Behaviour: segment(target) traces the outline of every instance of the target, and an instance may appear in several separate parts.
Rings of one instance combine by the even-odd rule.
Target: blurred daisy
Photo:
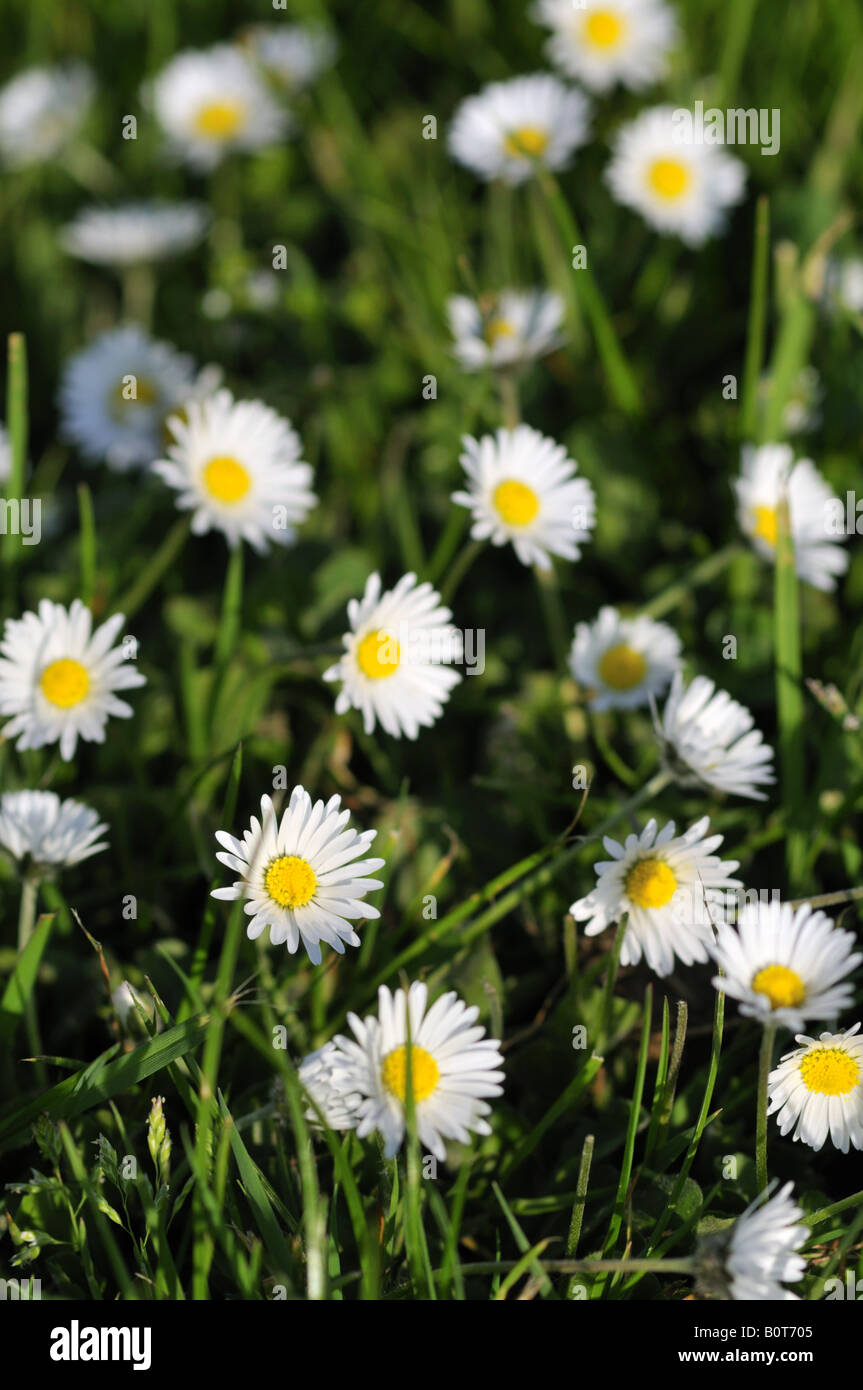
[[[695,138],[686,138],[686,132],[675,120],[675,109],[667,105],[646,110],[618,132],[606,178],[617,201],[637,211],[659,232],[677,235],[686,243],[696,247],[723,228],[728,208],[742,200],[745,181],[745,165],[715,144],[707,144]]]
[[[335,39],[325,29],[299,25],[280,26],[252,26],[242,37],[247,41],[253,56],[270,75],[293,93],[307,88],[334,62],[337,50]]]
[[[254,817],[241,842],[223,830],[215,833],[222,850],[215,857],[240,876],[233,886],[213,890],[212,897],[223,900],[247,899],[243,911],[252,918],[247,925],[247,937],[255,940],[269,927],[271,945],[285,944],[292,955],[302,944],[313,964],[321,964],[321,943],[330,945],[338,954],[344,954],[345,945],[359,946],[360,939],[350,922],[380,917],[378,909],[363,900],[366,893],[384,886],[381,881],[364,876],[383,867],[384,859],[363,857],[378,832],[346,829],[351,813],[340,810],[341,798],[335,794],[328,802],[316,801],[299,785],[292,790],[288,807],[279,819],[270,796],[261,797],[261,821]]]
[[[94,85],[90,70],[82,64],[70,64],[65,66],[32,68],[13,78],[0,92],[0,153],[7,164],[18,167],[56,158],[76,136],[90,107]]]
[[[62,800],[51,791],[27,790],[5,793],[0,799],[0,845],[19,861],[27,859],[40,871],[73,865],[105,849],[108,842],[102,838],[108,827],[99,821],[97,813],[87,806],[74,800]]]
[[[339,715],[351,708],[361,710],[365,732],[372,733],[377,721],[390,736],[415,739],[422,727],[430,727],[441,714],[452,690],[463,677],[449,665],[463,657],[461,634],[450,623],[451,613],[430,583],[417,584],[416,574],[405,574],[392,590],[382,592],[381,578],[376,572],[368,578],[362,600],[351,599],[348,605],[349,632],[342,637],[345,650],[339,661],[324,673],[324,680],[343,682],[334,707]]]
[[[788,903],[771,902],[748,904],[742,909],[736,930],[725,923],[717,927],[718,938],[710,953],[724,974],[713,978],[714,987],[740,1001],[740,1013],[766,1024],[779,1024],[793,1031],[802,1029],[807,1019],[833,1019],[852,1002],[853,988],[847,977],[863,960],[863,953],[853,951],[855,935],[837,928],[828,916],[805,903],[796,910]]]
[[[333,1070],[341,1058],[336,1041],[329,1041],[322,1047],[305,1056],[297,1069],[300,1082],[311,1099],[322,1113],[327,1124],[332,1129],[343,1130],[355,1128],[357,1119],[357,1111],[361,1098],[358,1094],[344,1095],[335,1090],[333,1084]],[[316,1110],[311,1106],[306,1112],[306,1117],[313,1125],[320,1126],[320,1119]]]
[[[302,443],[288,421],[260,401],[236,401],[228,390],[222,389],[202,401],[190,400],[182,415],[171,415],[166,423],[173,440],[167,450],[169,457],[153,463],[154,471],[179,493],[177,507],[193,511],[192,530],[197,536],[215,528],[223,532],[231,548],[245,540],[259,553],[265,553],[270,542],[285,546],[295,540],[295,527],[303,522],[317,499],[311,490],[312,468],[301,460]]]
[[[802,1210],[792,1199],[793,1184],[789,1182],[772,1196],[761,1192],[740,1217],[729,1228],[700,1237],[697,1242],[695,1256],[697,1292],[704,1297],[740,1301],[794,1301],[799,1297],[783,1286],[800,1281],[806,1271],[806,1260],[797,1252],[811,1235]]]
[[[863,257],[849,257],[843,260],[829,259],[826,269],[825,287],[828,303],[835,307],[838,306],[853,314],[863,314]]]
[[[454,355],[466,371],[519,366],[553,351],[563,340],[560,330],[563,323],[565,308],[562,298],[556,293],[537,290],[528,291],[504,290],[499,295],[483,297],[479,302],[464,296],[454,296],[448,300],[447,308],[452,333],[455,339]]]
[[[586,479],[575,477],[578,465],[568,457],[566,449],[525,424],[513,430],[499,429],[494,436],[464,437],[461,461],[467,476],[468,490],[452,493],[452,501],[471,510],[473,517],[471,535],[476,539],[489,539],[498,546],[511,542],[521,563],[549,570],[551,554],[573,561],[581,557],[580,544],[588,540],[596,520],[594,492]]]
[[[509,184],[519,184],[530,178],[538,166],[553,170],[568,167],[574,151],[587,139],[589,103],[581,92],[566,86],[553,76],[541,73],[489,84],[479,94],[464,100],[456,111],[448,136],[448,147],[455,160],[486,180],[498,178]]]
[[[775,1113],[780,1132],[783,1136],[794,1130],[792,1137],[820,1151],[829,1135],[834,1146],[845,1154],[850,1146],[863,1151],[863,1037],[857,1036],[861,1026],[858,1022],[845,1032],[833,1034],[824,1031],[817,1040],[799,1033],[795,1039],[801,1046],[783,1057],[768,1079],[769,1114]]]
[[[471,1132],[486,1135],[492,1132],[485,1117],[491,1112],[486,1099],[502,1094],[502,1058],[497,1040],[487,1039],[484,1028],[476,1025],[479,1008],[466,1006],[453,991],[442,995],[429,1009],[427,985],[414,982],[408,991],[399,988],[393,995],[385,985],[378,990],[378,1018],[347,1015],[355,1039],[340,1036],[334,1039],[339,1052],[332,1066],[331,1085],[346,1096],[360,1095],[356,1118],[357,1135],[362,1138],[377,1130],[383,1137],[386,1157],[393,1157],[403,1142],[406,1126],[405,1109],[408,1081],[408,1022],[409,1018],[411,1086],[418,1139],[422,1147],[443,1162],[446,1158],[445,1140],[468,1143]]]
[[[204,50],[187,50],[176,55],[156,77],[152,85],[152,101],[156,116],[175,155],[199,171],[211,171],[229,152],[256,150],[280,141],[288,129],[288,115],[277,105],[254,65],[237,48],[224,44]]]
[[[20,620],[7,619],[0,649],[0,715],[14,716],[1,730],[5,738],[17,738],[17,749],[39,748],[58,741],[62,759],[71,760],[79,737],[86,742],[104,742],[108,716],[130,718],[134,710],[115,693],[145,685],[145,677],[126,661],[126,648],[112,645],[125,624],[124,614],[116,614],[92,632],[92,614],[79,598],[68,608],[43,598],[37,612],[27,612]]]
[[[582,0],[575,6],[571,0],[538,0],[533,16],[553,32],[545,48],[551,61],[565,74],[577,79],[594,92],[605,92],[618,82],[633,90],[643,89],[665,75],[668,67],[668,56],[677,32],[674,14],[662,0]]]
[[[629,709],[649,703],[650,699],[664,692],[681,663],[681,644],[677,634],[668,626],[643,616],[624,619],[614,607],[604,606],[592,624],[582,622],[577,625],[570,655],[570,669],[575,679],[585,691],[588,703],[596,712],[614,708]]]
[[[704,817],[689,828],[683,836],[675,838],[675,822],[669,822],[657,834],[657,820],[651,819],[640,834],[630,834],[623,845],[606,836],[602,844],[612,859],[596,863],[597,884],[590,894],[572,904],[569,911],[577,921],[589,921],[584,934],[593,937],[629,914],[620,957],[621,965],[636,965],[643,955],[649,967],[662,977],[671,973],[676,955],[684,964],[708,961],[708,947],[713,939],[711,920],[715,908],[724,909],[726,891],[740,886],[740,881],[730,876],[739,866],[737,861],[722,861],[713,853],[724,842],[721,835],[708,836],[709,818]]]
[[[837,577],[846,571],[850,559],[841,546],[845,538],[829,528],[831,505],[842,507],[811,460],[801,459],[794,463],[792,447],[782,444],[769,444],[761,447],[743,446],[742,475],[733,484],[737,499],[739,524],[757,552],[766,560],[775,561],[777,537],[777,508],[783,492],[787,498],[796,572],[801,579],[824,591],[834,591]]]
[[[180,254],[200,242],[208,225],[209,213],[204,205],[196,203],[131,202],[112,208],[95,207],[84,209],[60,234],[61,244],[68,254],[92,264],[121,267],[159,261]]]
[[[657,731],[665,747],[665,755],[679,781],[685,785],[703,784],[724,792],[763,801],[767,795],[757,788],[776,781],[772,768],[773,750],[766,744],[749,711],[705,677],[697,676],[687,688],[679,671],[674,677],[671,690]]]

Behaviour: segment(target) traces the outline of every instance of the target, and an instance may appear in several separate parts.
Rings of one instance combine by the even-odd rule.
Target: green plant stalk
[[[764,1026],[760,1051],[756,1103],[756,1184],[759,1192],[765,1191],[768,1184],[767,1166],[768,1090],[768,1079],[772,1064],[774,1042],[776,1031],[775,1025]]]
[[[635,1146],[646,1074],[650,1038],[653,994],[652,986],[648,985],[645,994],[642,1033],[634,1088],[629,1114],[622,1164],[613,1211],[603,1248],[603,1257],[607,1256],[613,1248],[618,1238],[628,1197],[634,1157]]]
[[[147,599],[163,577],[174,564],[182,550],[190,534],[191,520],[182,517],[175,523],[136,580],[118,599],[115,606],[116,610],[123,613],[127,619],[133,616]]]
[[[92,601],[95,589],[96,573],[96,535],[92,497],[89,486],[83,483],[78,486],[81,585],[80,594],[82,601],[89,606]]]
[[[664,616],[689,596],[693,588],[706,584],[718,576],[732,561],[745,552],[743,546],[738,542],[733,542],[696,564],[682,580],[674,582],[639,610],[641,615],[656,619]]]
[[[243,544],[239,543],[231,550],[226,572],[222,600],[221,616],[214,651],[214,675],[208,704],[207,725],[210,733],[211,745],[214,737],[214,727],[219,698],[229,665],[237,643],[241,623],[243,596]]]
[[[766,196],[761,196],[756,206],[751,290],[743,375],[740,420],[740,436],[742,441],[752,441],[756,437],[759,382],[763,366],[767,313],[767,298],[769,262],[769,203]]]
[[[799,893],[803,886],[807,845],[804,810],[804,734],[805,714],[803,690],[798,586],[787,499],[783,498],[777,508],[777,534],[774,595],[774,653],[778,735],[783,801],[787,819],[786,862],[790,893]]]
[[[443,603],[449,605],[458,587],[472,565],[486,547],[486,542],[482,540],[469,540],[457,555],[440,586],[439,592]]]
[[[566,1258],[572,1260],[576,1259],[583,1220],[595,1142],[595,1136],[589,1133],[585,1139],[582,1151],[576,1187],[576,1194],[572,1209],[566,1248]],[[564,1296],[568,1299],[572,1298],[575,1278],[571,1277],[567,1282]]]
[[[22,875],[18,922],[18,952],[20,957],[30,942],[35,927],[39,882],[38,877],[30,872]],[[29,1046],[32,1050],[34,1058],[40,1058],[42,1049],[35,995],[35,983],[28,996],[25,1007],[25,1022]],[[41,1061],[37,1061],[34,1066],[40,1086],[44,1086],[47,1080],[46,1073]]]

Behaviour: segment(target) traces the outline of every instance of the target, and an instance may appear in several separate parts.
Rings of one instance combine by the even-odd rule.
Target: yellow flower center
[[[589,43],[598,48],[609,49],[618,45],[624,34],[625,25],[621,18],[613,12],[608,10],[597,10],[587,17],[584,27],[584,33]]]
[[[427,1051],[415,1045],[411,1045],[411,1053],[412,1089],[414,1102],[420,1102],[432,1094],[436,1088],[440,1074],[436,1061]],[[393,1050],[384,1058],[381,1069],[381,1079],[385,1088],[401,1102],[405,1102],[407,1087],[407,1047],[403,1045]]]
[[[317,884],[316,874],[307,861],[300,857],[291,855],[278,857],[270,862],[265,874],[264,886],[270,898],[281,906],[293,909],[306,905],[313,897]]]
[[[648,178],[653,191],[664,199],[675,200],[685,193],[691,183],[691,175],[686,165],[677,160],[669,159],[660,159],[653,162],[650,168]]]
[[[629,690],[636,686],[643,680],[647,670],[647,662],[643,655],[626,644],[622,643],[609,648],[600,659],[598,666],[598,674],[605,685],[616,690]]]
[[[673,871],[665,861],[651,857],[639,861],[632,867],[627,875],[625,884],[627,897],[639,907],[653,909],[665,906],[671,899],[678,885],[677,879]]]
[[[804,1084],[811,1093],[835,1096],[847,1095],[860,1081],[860,1069],[855,1059],[842,1049],[834,1047],[819,1047],[803,1057],[800,1063],[800,1073]]]
[[[400,660],[400,647],[395,639],[384,632],[374,631],[366,635],[359,643],[356,649],[357,662],[365,675],[372,679],[376,680],[392,676],[397,670]]]
[[[762,539],[769,545],[775,548],[778,534],[777,511],[775,507],[759,506],[752,509],[752,518],[755,524],[754,535]]]
[[[235,503],[247,494],[251,485],[251,478],[246,468],[237,460],[231,456],[217,456],[210,460],[203,470],[203,477],[206,488],[214,498],[221,502]]]
[[[804,983],[796,972],[782,965],[773,964],[763,968],[756,973],[752,981],[752,989],[767,996],[772,1009],[797,1006],[803,1002],[806,994]]]
[[[40,680],[40,687],[45,698],[58,708],[70,708],[84,700],[90,688],[90,678],[86,669],[79,661],[69,658],[63,658],[50,663],[43,671]]]
[[[504,145],[507,154],[513,157],[520,158],[526,156],[533,158],[538,158],[542,156],[548,147],[550,136],[548,131],[538,127],[524,126],[513,130],[506,135]]]
[[[501,318],[491,318],[485,326],[484,332],[485,342],[492,347],[499,338],[515,336],[515,328],[508,320]]]
[[[226,100],[206,103],[197,111],[194,121],[195,129],[199,135],[215,140],[227,140],[236,134],[246,122],[246,109],[244,104],[237,101]]]
[[[513,526],[525,526],[533,520],[539,511],[539,498],[532,488],[517,480],[505,480],[498,485],[493,494],[493,503],[502,519],[507,524]]]

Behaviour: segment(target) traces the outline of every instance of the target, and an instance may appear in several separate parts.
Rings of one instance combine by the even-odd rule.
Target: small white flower
[[[823,1032],[817,1040],[798,1033],[796,1040],[801,1046],[784,1056],[768,1078],[769,1115],[775,1113],[781,1135],[786,1135],[793,1129],[792,1140],[799,1140],[819,1151],[829,1136],[834,1146],[845,1154],[850,1146],[863,1151],[863,1037],[858,1036],[861,1025],[857,1023],[846,1031],[834,1034]]]
[[[0,153],[8,166],[21,167],[58,157],[77,135],[91,103],[94,83],[90,70],[85,65],[77,63],[59,67],[30,68],[12,79],[0,92]]]
[[[107,832],[107,826],[99,821],[97,813],[84,804],[71,799],[63,801],[53,792],[38,790],[5,793],[0,800],[0,845],[19,861],[29,858],[39,869],[66,867],[75,864],[105,849],[108,841],[100,838]]]
[[[696,1247],[697,1290],[704,1296],[739,1301],[795,1301],[799,1297],[783,1286],[800,1281],[806,1271],[806,1260],[797,1252],[811,1235],[802,1210],[792,1199],[793,1184],[789,1182],[772,1196],[761,1192],[736,1222],[726,1230],[700,1238]]]
[[[584,934],[593,937],[629,914],[620,957],[622,965],[638,964],[643,954],[648,966],[662,977],[673,970],[675,955],[685,964],[706,961],[713,936],[710,923],[716,907],[723,909],[726,890],[741,886],[739,880],[730,876],[738,867],[738,861],[721,861],[714,853],[723,842],[722,835],[708,836],[709,818],[704,817],[675,839],[675,823],[671,820],[657,834],[657,820],[651,819],[640,834],[630,834],[623,845],[606,836],[602,844],[612,859],[596,863],[597,885],[587,896],[574,902],[568,910],[577,921],[589,921]]]
[[[598,711],[614,708],[629,709],[649,703],[652,697],[663,694],[681,664],[681,646],[679,637],[669,626],[644,616],[627,619],[621,617],[617,609],[605,605],[592,624],[580,623],[576,626],[570,657],[570,668],[575,679],[584,689],[591,708]]]
[[[93,207],[84,209],[60,234],[61,244],[68,254],[95,265],[122,267],[159,261],[180,254],[200,242],[208,225],[209,215],[207,208],[197,203],[130,202],[116,207]]]
[[[216,166],[229,152],[255,150],[280,141],[288,129],[288,115],[276,104],[253,63],[234,46],[223,44],[204,50],[187,50],[176,55],[156,77],[152,85],[152,101],[157,119],[168,139],[171,152],[197,170],[206,172]]]
[[[742,163],[715,144],[701,143],[676,123],[674,108],[664,105],[643,112],[618,132],[606,178],[617,201],[637,211],[658,231],[679,236],[685,243],[696,247],[723,228],[728,209],[743,198],[746,171]]]
[[[125,1031],[131,1031],[135,1023],[139,1021],[136,1006],[142,1010],[151,1021],[155,1016],[155,1004],[151,996],[146,998],[128,982],[124,980],[111,994],[111,1000],[121,1029]]]
[[[545,48],[551,61],[565,74],[577,79],[594,92],[605,92],[618,82],[633,90],[641,90],[665,75],[668,67],[668,56],[677,34],[674,14],[662,0],[581,0],[577,5],[571,0],[538,0],[533,16],[553,32]]]
[[[827,262],[825,281],[825,291],[828,304],[842,308],[853,314],[863,314],[863,257],[849,257],[843,260],[832,259]]]
[[[703,784],[724,792],[763,801],[767,795],[757,788],[776,781],[772,768],[773,750],[766,744],[749,711],[706,677],[698,676],[685,688],[682,675],[677,672],[657,731],[664,744],[666,756],[672,763],[678,779],[685,785]]]
[[[483,297],[479,302],[464,296],[455,296],[449,299],[447,307],[451,330],[455,339],[454,355],[466,371],[477,371],[487,367],[498,368],[517,367],[553,351],[564,341],[560,332],[566,307],[557,293],[538,290],[524,291],[507,289],[494,296]]]
[[[343,955],[346,945],[359,946],[360,940],[350,921],[380,917],[379,910],[363,900],[364,893],[383,887],[382,881],[364,876],[384,866],[384,859],[363,857],[377,833],[346,828],[351,813],[340,810],[341,798],[336,794],[327,802],[313,800],[301,786],[294,787],[289,804],[279,820],[270,796],[261,797],[261,822],[254,816],[241,841],[221,830],[215,836],[224,849],[215,857],[240,876],[233,886],[213,890],[212,897],[225,900],[247,899],[243,911],[252,918],[247,925],[247,937],[255,940],[269,926],[271,945],[285,944],[292,955],[302,944],[314,965],[321,963],[321,942]]]
[[[801,579],[824,591],[835,590],[836,577],[847,571],[849,556],[841,547],[845,538],[830,530],[830,509],[838,503],[829,486],[809,459],[794,461],[792,447],[782,444],[769,444],[758,448],[744,445],[741,477],[734,482],[740,526],[760,555],[771,562],[775,561],[777,537],[777,508],[784,492],[788,502],[791,537],[794,547],[795,569]]]
[[[267,72],[292,93],[306,89],[334,62],[338,46],[332,35],[324,29],[301,25],[253,26],[242,36],[248,42],[253,56]]]
[[[43,598],[37,612],[27,612],[20,620],[7,619],[0,652],[0,714],[13,716],[1,731],[6,738],[17,738],[18,749],[39,748],[59,741],[61,758],[68,761],[73,757],[78,740],[103,743],[108,716],[130,718],[134,710],[115,693],[144,685],[146,678],[126,662],[126,650],[112,645],[125,623],[124,615],[116,614],[92,632],[92,612],[77,598],[69,609]]]
[[[589,103],[582,93],[565,85],[551,75],[541,73],[489,84],[479,94],[464,100],[456,111],[448,136],[448,147],[453,158],[485,180],[499,178],[510,184],[519,184],[533,176],[537,166],[559,171],[569,165],[574,151],[587,140]]]
[[[336,1042],[331,1040],[318,1049],[304,1057],[298,1068],[298,1076],[301,1084],[322,1113],[327,1124],[332,1129],[343,1130],[356,1128],[357,1112],[361,1099],[359,1095],[342,1095],[333,1086],[333,1069],[340,1061],[340,1053]],[[316,1127],[320,1127],[320,1119],[315,1109],[310,1106],[305,1117]]]
[[[581,557],[580,544],[588,540],[595,523],[595,499],[590,483],[576,475],[578,465],[568,457],[566,449],[525,424],[511,430],[499,429],[494,436],[464,437],[461,461],[467,476],[469,490],[453,493],[452,501],[471,510],[473,517],[471,535],[476,539],[489,539],[496,546],[512,543],[520,563],[550,569],[550,554],[574,561]]]

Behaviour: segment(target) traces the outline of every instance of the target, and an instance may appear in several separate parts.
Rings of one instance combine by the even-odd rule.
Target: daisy
[[[558,294],[539,290],[523,291],[507,289],[476,301],[462,295],[448,299],[447,309],[452,333],[455,339],[454,354],[465,371],[521,366],[554,350],[563,340],[560,332],[565,312],[564,302]]]
[[[667,74],[669,53],[678,33],[674,14],[662,0],[581,0],[577,6],[570,0],[538,0],[533,16],[553,32],[545,48],[551,61],[566,75],[577,79],[594,92],[605,92],[618,82],[633,90],[643,89]]]
[[[344,652],[339,661],[324,673],[324,680],[343,682],[334,706],[338,715],[353,707],[362,711],[365,733],[372,733],[377,721],[390,736],[415,739],[422,727],[430,727],[441,714],[452,690],[463,678],[447,664],[462,659],[461,634],[450,623],[451,613],[430,583],[417,584],[416,574],[405,574],[392,590],[382,592],[381,578],[376,572],[368,578],[362,600],[351,599],[348,605],[349,632],[343,635]]]
[[[630,834],[623,845],[606,836],[602,844],[612,859],[596,863],[597,885],[587,896],[574,902],[568,910],[577,921],[589,921],[584,934],[593,937],[629,914],[620,957],[621,965],[636,965],[643,955],[649,967],[662,977],[671,973],[676,955],[684,964],[706,961],[713,934],[710,923],[714,908],[724,906],[725,891],[740,886],[740,880],[729,877],[739,866],[737,861],[721,861],[714,853],[723,842],[722,835],[708,836],[709,818],[704,817],[675,839],[675,823],[671,820],[657,834],[657,820],[651,819],[640,834]]]
[[[802,1046],[784,1056],[768,1078],[769,1114],[775,1113],[782,1136],[794,1130],[792,1137],[820,1151],[829,1135],[836,1148],[847,1154],[850,1146],[863,1151],[863,1037],[857,1036],[861,1026],[858,1022],[845,1032],[833,1034],[824,1031],[817,1040],[800,1033],[795,1039]]]
[[[335,60],[337,45],[333,37],[324,29],[300,25],[254,26],[242,37],[247,39],[253,56],[267,72],[286,88],[295,93],[310,86]]]
[[[737,930],[726,924],[718,926],[718,939],[710,952],[724,974],[713,978],[713,986],[740,1001],[740,1012],[765,1024],[780,1024],[794,1031],[802,1029],[807,1019],[829,1019],[838,1015],[852,1001],[853,989],[847,978],[863,959],[863,953],[853,952],[854,934],[837,929],[829,917],[805,904],[795,910],[790,904],[777,902],[748,904],[741,910]]]
[[[84,209],[60,234],[61,244],[68,254],[92,264],[119,267],[155,262],[180,254],[200,242],[208,225],[209,213],[205,206],[197,203],[130,202],[113,208],[95,207]]]
[[[467,1143],[472,1132],[487,1136],[492,1130],[484,1117],[491,1112],[485,1098],[502,1094],[502,1058],[497,1040],[486,1038],[484,1029],[476,1024],[479,1008],[466,1006],[453,991],[441,995],[429,1009],[427,985],[414,982],[408,991],[399,988],[393,995],[385,985],[378,991],[378,1016],[362,1020],[352,1013],[347,1018],[355,1039],[340,1036],[335,1039],[338,1055],[332,1063],[331,1085],[343,1095],[361,1097],[356,1113],[356,1133],[362,1138],[377,1130],[383,1137],[386,1157],[393,1157],[402,1144],[406,1128],[405,1105],[408,1081],[408,1022],[409,1018],[411,1085],[418,1138],[423,1148],[443,1162],[446,1158],[445,1140]]]
[[[676,123],[674,107],[664,106],[646,110],[618,132],[606,178],[617,201],[639,212],[657,231],[677,235],[690,246],[698,246],[724,226],[728,208],[742,200],[746,175],[743,164],[716,145],[701,142]]]
[[[7,619],[0,649],[0,715],[14,716],[1,730],[5,738],[17,737],[17,749],[39,748],[59,741],[61,757],[67,761],[73,757],[78,738],[88,742],[104,742],[108,716],[130,718],[134,710],[115,693],[145,685],[145,677],[126,661],[126,648],[112,645],[125,624],[124,614],[116,614],[92,632],[92,612],[77,598],[70,608],[43,598],[37,612],[27,612],[20,620]]]
[[[229,390],[221,389],[202,401],[189,400],[183,415],[171,415],[166,424],[173,441],[167,449],[169,457],[153,463],[154,471],[179,493],[177,507],[193,511],[192,530],[197,536],[213,529],[221,530],[232,548],[245,539],[258,553],[265,553],[270,542],[286,546],[295,539],[297,525],[301,524],[317,500],[310,487],[313,469],[301,459],[302,443],[289,422],[260,401],[235,401]]]
[[[364,893],[384,886],[381,881],[364,876],[383,867],[384,859],[362,857],[376,836],[376,832],[347,829],[349,810],[339,811],[341,798],[336,794],[326,803],[313,800],[301,786],[295,786],[280,821],[269,795],[261,798],[261,822],[254,817],[241,842],[222,830],[215,835],[224,850],[215,857],[240,876],[233,886],[213,890],[212,897],[224,900],[247,899],[243,911],[252,918],[246,927],[249,939],[257,939],[269,926],[271,945],[285,944],[292,955],[303,945],[313,965],[322,962],[321,942],[343,955],[346,945],[358,946],[361,942],[350,920],[378,918],[379,910],[363,901]]]
[[[87,806],[71,799],[63,801],[52,791],[27,790],[5,793],[0,799],[0,845],[19,861],[29,858],[39,871],[76,864],[107,847],[107,841],[102,838],[108,827],[99,821],[97,813]]]
[[[306,1111],[306,1118],[315,1126],[321,1125],[318,1110],[322,1113],[327,1125],[332,1129],[343,1130],[356,1128],[357,1110],[361,1099],[359,1095],[341,1095],[333,1086],[333,1069],[341,1057],[336,1042],[331,1040],[318,1049],[304,1057],[298,1068],[299,1080],[310,1098],[315,1104]]]
[[[628,709],[649,703],[652,698],[664,692],[681,663],[681,644],[677,634],[668,626],[643,616],[624,620],[613,606],[604,606],[592,624],[580,623],[576,626],[570,657],[570,669],[575,679],[585,690],[589,705],[597,712],[613,708]]]
[[[473,511],[471,534],[475,539],[489,539],[498,546],[511,542],[521,563],[545,569],[551,568],[550,554],[574,561],[580,557],[580,543],[589,540],[595,521],[595,498],[589,482],[575,476],[578,465],[568,457],[566,449],[525,424],[510,430],[500,428],[494,436],[464,437],[461,461],[467,475],[468,490],[453,493],[452,501]]]
[[[733,484],[737,499],[739,524],[759,555],[771,562],[775,561],[777,538],[777,507],[784,493],[788,503],[790,531],[794,548],[795,568],[799,577],[822,591],[834,591],[837,576],[845,573],[849,562],[848,553],[841,548],[845,538],[829,528],[831,507],[842,507],[811,460],[799,459],[795,464],[791,447],[783,444],[769,444],[761,447],[743,446],[742,475]]]
[[[557,171],[569,165],[574,151],[587,140],[589,103],[582,93],[565,85],[552,75],[541,73],[489,84],[479,94],[464,100],[456,111],[448,136],[448,147],[453,158],[485,180],[499,178],[509,184],[519,184],[530,178],[538,166]]]
[[[188,50],[177,54],[157,76],[152,85],[152,102],[156,116],[175,156],[200,171],[212,170],[229,152],[255,150],[278,142],[287,131],[288,117],[272,98],[265,83],[250,60],[235,47],[223,44],[204,50]]]
[[[0,92],[0,153],[7,164],[21,167],[57,157],[76,136],[91,104],[94,83],[90,70],[82,64],[70,64],[62,67],[31,68],[12,79]]]
[[[665,746],[665,756],[677,778],[684,785],[705,785],[727,793],[760,800],[766,799],[766,794],[757,789],[760,785],[771,784],[776,780],[772,769],[773,749],[766,744],[749,711],[705,677],[697,676],[687,688],[679,671],[674,677],[671,690],[657,731]]]
[[[696,1247],[697,1292],[702,1296],[741,1301],[794,1301],[799,1297],[783,1286],[800,1281],[806,1271],[806,1260],[797,1252],[811,1235],[802,1210],[792,1199],[793,1184],[789,1182],[772,1196],[761,1192],[737,1221],[727,1229],[700,1237]]]

